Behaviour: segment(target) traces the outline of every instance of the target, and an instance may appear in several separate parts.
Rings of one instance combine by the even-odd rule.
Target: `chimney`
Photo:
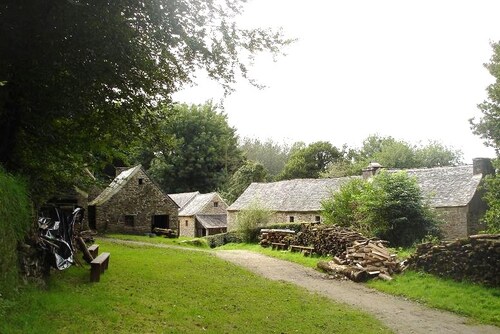
[[[495,174],[495,170],[493,166],[490,158],[474,158],[473,161],[473,173],[474,175],[478,174],[482,174],[483,176],[492,174],[491,175]]]
[[[371,162],[366,168],[362,170],[362,175],[363,179],[368,179],[372,177],[382,168],[384,168],[379,163],[375,162]]]

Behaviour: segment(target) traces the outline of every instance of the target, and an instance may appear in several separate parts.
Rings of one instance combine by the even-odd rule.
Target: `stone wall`
[[[196,227],[195,220],[194,216],[179,216],[179,236],[190,237],[195,237],[195,233]]]
[[[440,219],[444,220],[444,224],[440,225],[440,230],[441,230],[445,239],[450,239],[459,238],[467,236],[467,223],[468,207],[466,206],[464,207],[446,207],[436,208],[436,212],[437,212]]]
[[[214,194],[214,196],[210,202],[201,210],[197,214],[215,215],[224,214],[225,214],[228,206],[217,194]],[[217,204],[217,206],[214,205],[215,201]]]
[[[151,232],[153,215],[169,215],[169,228],[177,228],[177,221],[178,207],[172,200],[159,189],[141,169],[124,185],[122,189],[107,201],[96,208],[96,226],[98,231],[116,232],[125,233],[146,233]],[[133,216],[133,224],[130,220],[126,222],[126,216]]]
[[[270,220],[270,224],[283,223],[290,223],[290,217],[293,217],[293,221],[297,223],[302,222],[313,223],[317,222],[317,217],[319,217],[321,223],[322,219],[319,212],[274,212]],[[237,215],[238,211],[227,211],[227,217],[228,231],[233,231],[237,229],[236,220]]]

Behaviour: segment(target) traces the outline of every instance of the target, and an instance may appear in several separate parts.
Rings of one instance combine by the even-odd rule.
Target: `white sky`
[[[490,60],[492,52],[489,42],[500,40],[500,1],[474,0],[467,1],[423,0],[416,1],[396,0],[392,1],[360,0],[253,0],[247,4],[245,13],[240,21],[244,27],[282,27],[288,36],[299,40],[286,49],[287,56],[279,57],[276,63],[268,56],[259,57],[251,71],[252,77],[268,87],[261,91],[242,81],[235,86],[236,91],[222,102],[230,125],[236,128],[239,136],[265,139],[270,138],[281,143],[328,141],[339,148],[345,143],[351,147],[360,147],[363,139],[372,134],[390,136],[416,144],[436,140],[447,146],[464,151],[464,163],[471,163],[472,157],[494,157],[493,150],[484,146],[480,138],[471,133],[468,118],[482,116],[476,105],[486,98],[486,87],[494,80],[482,65]],[[196,87],[188,88],[174,96],[178,102],[203,103],[211,98],[216,103],[223,97],[222,89],[215,83],[200,79]]]

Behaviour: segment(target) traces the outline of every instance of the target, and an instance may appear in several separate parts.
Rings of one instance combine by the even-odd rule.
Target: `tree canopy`
[[[240,142],[240,147],[247,159],[260,163],[266,168],[271,178],[276,177],[283,169],[289,157],[290,147],[286,144],[279,144],[270,139],[263,141],[257,139],[245,138]]]
[[[233,174],[229,180],[228,184],[224,187],[223,196],[226,201],[230,204],[234,202],[245,190],[252,182],[263,182],[267,181],[268,173],[264,166],[260,163],[249,160],[243,165]]]
[[[236,130],[228,125],[226,115],[218,111],[215,105],[208,103],[203,105],[191,105],[179,104],[172,107],[165,107],[162,111],[166,115],[158,126],[158,136],[150,136],[150,141],[143,141],[137,151],[138,161],[145,166],[149,166],[148,171],[151,176],[166,192],[175,193],[195,191],[210,192],[222,187],[228,180],[231,174],[241,166],[243,158],[237,144]]]
[[[126,143],[156,122],[157,114],[154,109],[161,103],[169,102],[170,96],[188,83],[193,81],[196,70],[201,69],[224,86],[228,92],[238,76],[247,77],[249,64],[254,53],[264,51],[276,54],[290,41],[284,38],[281,32],[262,29],[241,29],[235,22],[235,17],[241,13],[244,1],[186,0],[173,1],[161,0],[125,0],[115,1],[83,0],[63,1],[5,0],[0,6],[0,123],[0,163],[10,171],[21,173],[29,178],[33,194],[49,194],[59,185],[75,183],[74,177],[86,166],[91,166],[107,160]]]

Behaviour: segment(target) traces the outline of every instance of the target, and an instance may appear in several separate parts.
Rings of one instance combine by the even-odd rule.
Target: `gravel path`
[[[235,251],[216,251],[215,254],[220,258],[246,268],[255,273],[273,280],[278,280],[292,283],[318,293],[339,302],[347,304],[372,314],[379,319],[396,333],[420,333],[424,334],[433,333],[445,334],[470,333],[500,333],[500,328],[483,325],[468,325],[466,319],[448,312],[432,309],[406,299],[384,294],[367,288],[362,285],[353,282],[328,279],[327,275],[319,273],[313,269],[248,251],[233,250]]]

